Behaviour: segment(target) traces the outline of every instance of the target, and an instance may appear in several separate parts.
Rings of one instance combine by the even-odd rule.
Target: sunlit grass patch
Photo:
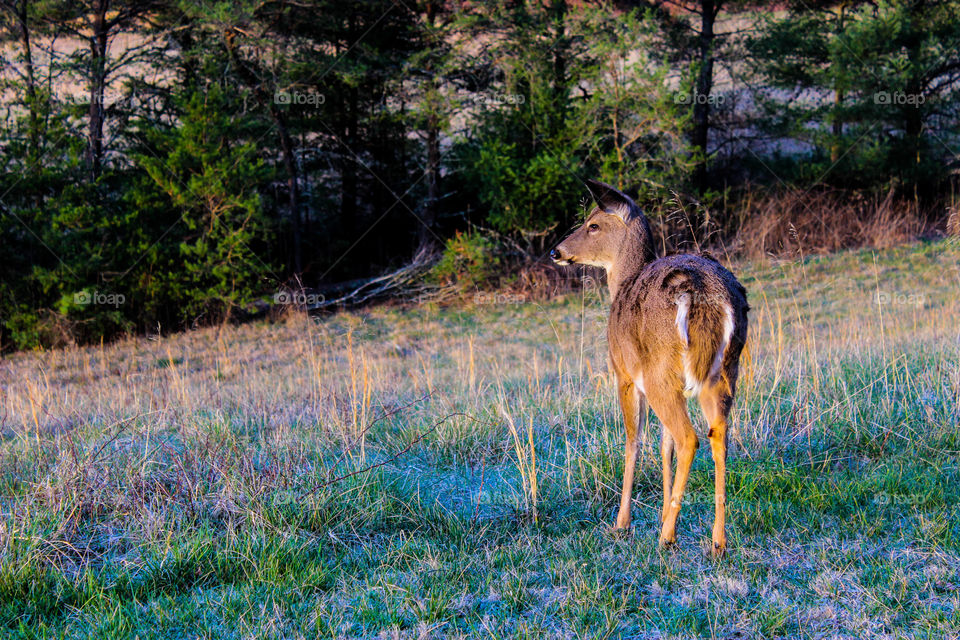
[[[713,502],[712,462],[702,446],[693,468],[674,550],[656,548],[660,492],[659,423],[653,417],[642,435],[632,536],[609,531],[619,494],[623,430],[606,359],[604,294],[593,290],[544,303],[371,310],[191,332],[155,341],[138,339],[86,349],[18,354],[4,359],[0,371],[0,636],[165,637],[470,636],[809,637],[952,636],[960,629],[960,455],[959,250],[949,241],[736,268],[751,294],[751,333],[733,417],[728,485],[729,555],[719,563],[707,557]]]

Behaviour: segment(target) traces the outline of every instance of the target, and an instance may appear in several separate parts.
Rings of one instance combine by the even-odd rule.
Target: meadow
[[[734,264],[752,305],[749,345],[733,415],[728,480],[728,554],[718,561],[707,556],[713,505],[713,464],[702,440],[672,549],[657,548],[660,494],[659,423],[652,417],[643,435],[631,534],[612,533],[622,465],[623,428],[606,359],[607,292],[593,288],[541,303],[516,295],[484,295],[455,306],[378,307],[315,318],[292,312],[275,321],[124,340],[96,347],[13,354],[0,362],[0,636],[14,638],[460,638],[946,638],[960,635],[960,244],[941,240],[787,260]]]

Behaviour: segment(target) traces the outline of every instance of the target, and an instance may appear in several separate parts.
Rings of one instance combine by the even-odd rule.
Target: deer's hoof
[[[610,535],[613,540],[618,541],[626,541],[632,538],[633,532],[631,528],[625,528],[613,527],[608,530]]]
[[[711,556],[714,558],[719,558],[723,557],[726,553],[726,544],[725,540],[721,541],[713,541],[711,548]]]
[[[662,549],[666,549],[672,547],[676,545],[676,540],[675,536],[669,536],[669,537],[661,535],[659,539],[659,547]]]

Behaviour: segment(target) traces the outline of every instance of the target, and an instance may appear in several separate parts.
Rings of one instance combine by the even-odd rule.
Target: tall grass
[[[12,637],[199,637],[542,636],[813,637],[948,636],[960,629],[958,483],[960,367],[960,249],[950,240],[787,261],[735,265],[752,303],[750,337],[734,412],[728,494],[730,555],[716,564],[703,554],[712,518],[712,465],[707,454],[697,457],[673,551],[656,549],[659,490],[659,424],[653,418],[644,432],[635,499],[635,534],[625,540],[607,533],[619,495],[623,431],[605,353],[606,293],[593,287],[554,301],[451,307],[379,308],[315,319],[292,313],[282,321],[7,357],[0,366],[0,629]]]

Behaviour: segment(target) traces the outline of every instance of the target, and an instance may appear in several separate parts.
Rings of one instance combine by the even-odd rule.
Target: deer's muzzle
[[[571,256],[563,251],[560,246],[559,246],[550,251],[550,257],[557,265],[568,265],[574,263],[575,259]]]

